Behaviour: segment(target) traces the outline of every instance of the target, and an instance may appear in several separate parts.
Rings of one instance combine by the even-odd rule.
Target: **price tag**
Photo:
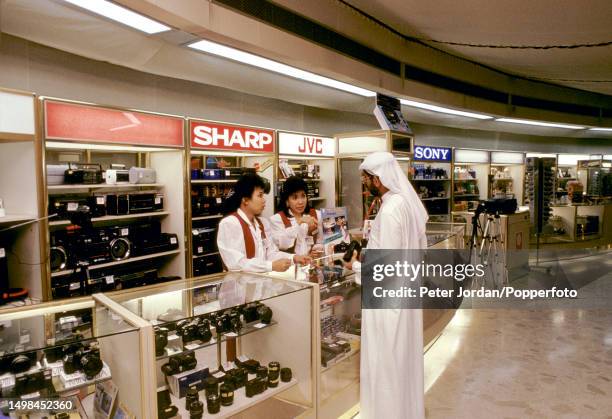
[[[226,333],[225,336],[228,337],[237,337],[238,335],[234,332],[228,332],[230,333]]]
[[[220,371],[211,375],[215,376],[214,377],[219,379],[224,377],[226,374],[224,372]]]
[[[74,202],[69,202],[67,206],[67,211],[77,211],[78,207],[78,203]]]
[[[155,203],[156,205],[161,204],[161,197],[155,197]]]
[[[4,248],[0,248],[0,258],[2,258],[6,257],[6,253]]]
[[[209,176],[212,176],[210,177],[214,176],[214,170],[210,170],[209,172]]]
[[[97,205],[104,205],[105,203],[105,197],[103,196],[99,196],[101,197],[97,197],[96,200]]]
[[[170,244],[177,244],[177,239],[175,237],[171,237],[170,240]]]
[[[71,290],[81,289],[80,288],[80,283],[76,282],[78,283],[70,283],[69,288]]]
[[[29,334],[25,334],[20,336],[20,344],[29,344],[30,342],[30,336]]]
[[[192,235],[195,236],[199,235],[199,230],[195,229],[192,230]]]
[[[197,253],[203,253],[204,251],[203,247],[198,247],[197,249]]]
[[[21,396],[21,399],[25,400],[30,399],[40,398],[40,393],[38,392],[34,392],[36,393],[33,393]]]
[[[222,202],[222,198],[218,197],[216,199],[216,203],[219,204],[223,203]]]
[[[122,228],[120,232],[120,235],[123,236],[128,236],[129,234],[129,228]]]
[[[263,323],[257,323],[259,324],[255,324],[253,327],[260,329],[265,327],[268,325]]]
[[[347,342],[343,340],[339,340],[338,342],[337,340],[337,343],[343,345],[347,343]]]
[[[200,346],[199,344],[192,343],[190,344],[185,345],[185,348],[189,350],[194,350]]]
[[[105,277],[106,284],[110,285],[114,284],[114,276],[112,275],[108,276]]]
[[[244,355],[240,355],[239,357],[238,355],[238,360],[242,361],[240,362],[245,362],[249,360],[249,358],[248,357]]]
[[[229,170],[225,170],[225,176],[227,177],[231,176],[231,172]]]

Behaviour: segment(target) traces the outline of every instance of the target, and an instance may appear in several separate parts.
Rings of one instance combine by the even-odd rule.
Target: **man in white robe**
[[[360,419],[424,419],[424,369],[422,309],[363,309],[362,316]],[[377,152],[368,156],[360,166],[363,182],[373,194],[382,197],[382,204],[376,217],[371,224],[367,249],[423,249],[427,247],[425,230],[428,215],[407,177],[392,154],[387,152]],[[356,273],[360,283],[361,264],[354,259],[349,265]]]

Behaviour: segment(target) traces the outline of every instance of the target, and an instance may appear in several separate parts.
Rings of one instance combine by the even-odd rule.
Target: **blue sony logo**
[[[430,160],[443,161],[450,162],[452,154],[451,152],[451,148],[441,147],[432,147],[428,146],[416,145],[414,148],[414,160]]]

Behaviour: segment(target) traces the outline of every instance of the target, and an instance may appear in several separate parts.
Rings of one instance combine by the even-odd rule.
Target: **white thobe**
[[[362,329],[360,387],[360,418],[365,419],[424,419],[424,370],[422,309],[363,309],[362,314]],[[400,195],[387,192],[382,198],[382,204],[376,218],[372,223],[367,249],[424,249],[427,243],[425,235],[419,236],[414,226],[407,225],[409,219],[407,215],[410,208]],[[352,265],[360,281],[361,264],[356,262]]]
[[[247,258],[246,249],[242,227],[240,222],[234,215],[223,218],[219,224],[218,230],[217,243],[220,254],[226,267],[230,271],[239,271],[260,273],[272,271],[272,262],[282,258],[287,258],[292,260],[293,255],[280,251],[272,239],[269,233],[271,229],[268,222],[265,218],[260,218],[264,227],[266,234],[266,239],[262,238],[260,227],[257,222],[251,223],[245,213],[241,209],[237,209],[237,213],[248,225],[254,240],[255,248],[255,256],[250,259]]]
[[[286,228],[280,215],[276,212],[269,220],[270,222],[272,238],[279,249],[284,250],[289,249],[295,246],[294,251],[296,255],[307,255],[310,251],[312,244],[308,244],[308,225],[305,223],[298,224],[295,217],[287,217],[291,223],[291,227]],[[316,210],[318,225],[317,233],[313,238],[314,243],[318,244],[322,243],[323,235],[321,217],[320,211]]]

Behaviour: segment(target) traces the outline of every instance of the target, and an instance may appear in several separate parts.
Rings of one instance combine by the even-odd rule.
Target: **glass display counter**
[[[17,411],[12,410],[11,414],[46,414],[50,416],[56,411],[63,410],[93,417],[95,412],[120,410],[137,417],[145,417],[140,379],[142,372],[139,326],[110,310],[102,303],[94,299],[84,299],[65,303],[48,303],[32,306],[3,310],[0,316],[0,382],[2,394],[2,410],[5,415],[16,401],[39,401],[43,399],[53,399],[58,403],[45,405],[50,409],[42,409],[33,404]]]
[[[118,312],[125,310],[147,324],[149,350],[143,355],[151,373],[152,389],[151,410],[159,419],[177,416],[187,418],[203,409],[203,417],[228,417],[240,414],[250,417],[270,417],[270,412],[281,412],[280,417],[296,417],[306,413],[316,414],[316,346],[318,339],[314,334],[316,311],[312,307],[318,303],[318,294],[314,285],[307,282],[277,279],[270,276],[237,272],[231,272],[195,280],[179,281],[152,289],[122,292],[111,297],[115,308]]]

